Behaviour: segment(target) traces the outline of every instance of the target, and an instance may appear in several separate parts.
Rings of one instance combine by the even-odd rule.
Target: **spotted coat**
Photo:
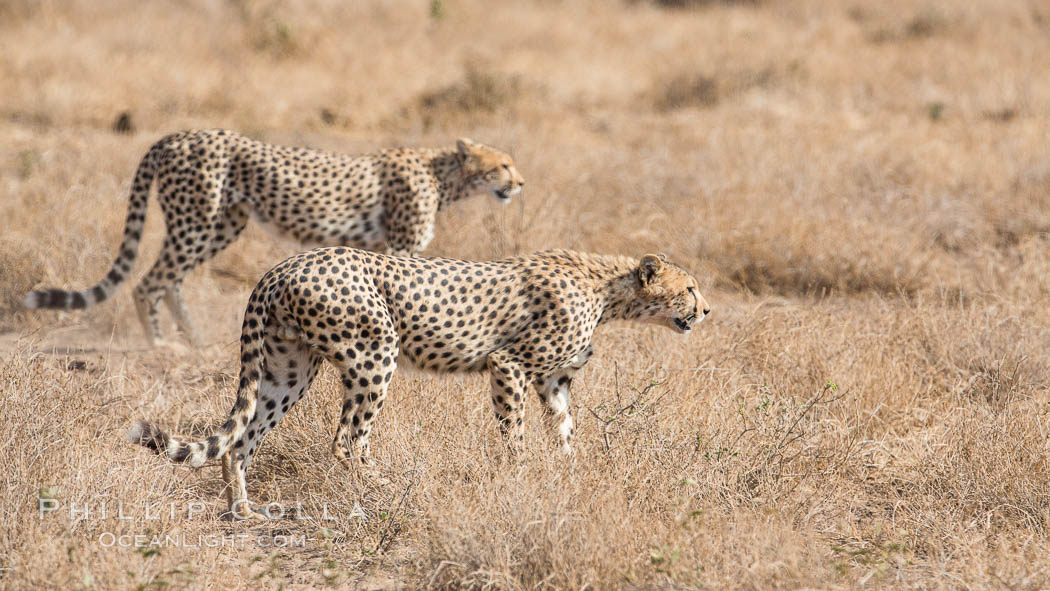
[[[140,421],[129,433],[129,440],[196,467],[222,455],[231,511],[247,507],[245,473],[259,442],[306,392],[323,359],[336,366],[343,384],[343,406],[331,448],[337,459],[352,468],[368,465],[369,435],[397,366],[406,364],[437,372],[488,371],[491,382],[491,403],[501,431],[514,451],[520,448],[523,437],[524,396],[528,385],[535,387],[564,452],[569,452],[574,429],[569,409],[569,390],[574,373],[586,364],[593,351],[592,336],[597,326],[613,319],[652,322],[686,333],[710,311],[692,275],[657,254],[639,259],[555,250],[493,262],[472,262],[448,259],[397,257],[344,248],[324,248],[305,252],[280,263],[263,277],[250,298],[243,321],[240,385],[227,423],[204,441],[188,442],[174,439],[152,424]]]
[[[107,299],[130,273],[138,252],[150,189],[154,184],[168,231],[157,261],[135,290],[134,297],[139,319],[152,343],[159,337],[156,308],[162,298],[170,309],[180,330],[194,343],[199,342],[181,295],[181,281],[190,271],[224,249],[243,231],[250,216],[269,230],[305,245],[344,245],[408,256],[421,254],[433,237],[436,213],[453,202],[488,189],[503,203],[520,190],[524,182],[510,156],[496,149],[464,139],[447,149],[397,148],[366,156],[346,156],[309,149],[271,145],[225,130],[194,130],[169,135],[153,145],[141,162],[133,182],[124,235],[119,253],[108,274],[94,287],[80,292],[51,289],[33,291],[24,302],[28,308],[84,309]]]

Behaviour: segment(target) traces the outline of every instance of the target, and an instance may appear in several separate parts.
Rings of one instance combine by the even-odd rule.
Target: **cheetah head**
[[[680,267],[667,261],[664,255],[646,254],[641,260],[636,272],[641,285],[639,295],[645,315],[654,323],[667,326],[680,333],[689,333],[694,325],[702,321],[710,311],[710,307],[700,292],[696,279]]]
[[[521,191],[524,180],[517,170],[513,159],[504,152],[486,145],[474,142],[470,139],[462,138],[457,141],[457,148],[463,159],[463,167],[469,190],[490,190],[501,203],[508,203],[511,197]]]

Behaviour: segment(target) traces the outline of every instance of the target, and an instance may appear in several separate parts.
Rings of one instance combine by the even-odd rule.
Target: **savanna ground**
[[[0,588],[417,588],[1038,588],[1050,586],[1050,394],[1050,8],[1038,1],[910,2],[693,2],[239,1],[158,2],[7,0],[0,4],[0,469]],[[127,288],[88,313],[28,313],[19,306],[26,291],[41,286],[87,287],[106,272],[119,243],[132,173],[149,144],[168,132],[191,127],[229,127],[266,140],[358,153],[396,145],[444,145],[463,135],[511,150],[529,185],[507,208],[483,196],[443,213],[430,253],[482,259],[553,247],[632,254],[663,251],[698,275],[714,313],[689,339],[657,327],[608,326],[597,336],[598,353],[576,382],[577,455],[568,466],[559,457],[531,399],[523,461],[503,458],[483,376],[396,377],[372,447],[390,486],[364,486],[335,465],[327,447],[340,404],[336,376],[323,372],[310,396],[267,438],[248,478],[252,498],[302,506],[312,520],[283,519],[265,525],[224,522],[219,469],[175,467],[121,441],[130,420],[151,417],[180,433],[200,434],[222,421],[233,397],[240,315],[253,282],[272,264],[296,251],[250,226],[246,237],[187,279],[188,303],[209,344],[201,350],[147,349]],[[106,547],[104,534],[188,537],[275,533],[307,539],[302,547]],[[157,251],[163,223],[153,204],[137,275]],[[92,506],[90,518],[71,520],[70,503]],[[40,499],[60,507],[41,516]],[[132,519],[114,518],[117,501]]]

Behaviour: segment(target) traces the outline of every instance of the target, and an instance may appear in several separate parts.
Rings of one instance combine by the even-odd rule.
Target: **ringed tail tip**
[[[41,301],[41,292],[37,291],[33,291],[27,294],[23,302],[25,308],[30,309],[36,309],[40,307]]]
[[[164,434],[158,429],[154,427],[148,422],[140,420],[134,423],[125,435],[125,439],[130,443],[144,446],[158,453],[164,452],[166,447],[161,440],[164,439]]]

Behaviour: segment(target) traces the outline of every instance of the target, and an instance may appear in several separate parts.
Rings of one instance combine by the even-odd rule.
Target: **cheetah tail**
[[[149,191],[156,173],[156,163],[159,159],[159,153],[164,147],[164,139],[153,146],[140,163],[132,186],[123,238],[118,255],[107,275],[92,288],[80,291],[69,291],[57,289],[46,289],[29,292],[24,301],[25,307],[31,309],[39,308],[58,309],[85,309],[107,299],[124,280],[130,272],[137,256],[140,239],[145,220]]]
[[[186,463],[193,467],[200,467],[206,462],[227,453],[233,444],[243,436],[255,414],[260,380],[263,372],[263,330],[268,316],[269,300],[258,288],[249,301],[244,320],[241,341],[241,369],[237,396],[227,421],[207,438],[195,442],[176,440],[150,422],[139,421],[128,431],[126,438],[129,442],[142,445],[156,452],[167,455],[170,460],[179,463]]]

